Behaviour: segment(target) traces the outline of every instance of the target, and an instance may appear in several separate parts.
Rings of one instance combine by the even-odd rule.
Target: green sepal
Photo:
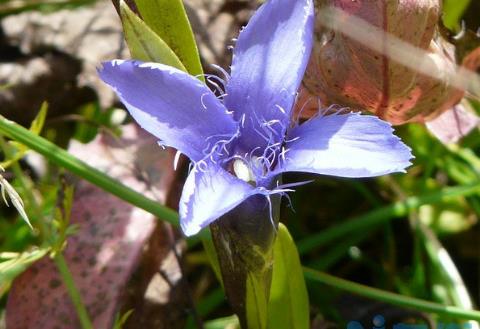
[[[268,275],[268,269],[266,269],[259,273],[248,273],[246,280],[246,312],[247,328],[258,329],[267,328],[268,297],[269,291],[268,285],[270,282]]]
[[[275,195],[270,197],[271,209],[264,195],[254,195],[220,218],[210,225],[212,239],[217,255],[226,296],[233,310],[238,317],[242,329],[266,329],[269,294],[271,284],[273,257],[273,249],[276,233],[276,225],[278,221],[280,208],[280,197]]]
[[[126,3],[122,0],[120,3],[120,15],[122,22],[126,41],[131,53],[132,58],[148,62],[156,62],[175,67],[183,71],[187,70],[175,53],[164,40],[151,29],[130,9]]]
[[[272,279],[268,309],[268,329],[307,329],[310,327],[309,318],[309,300],[303,272],[298,252],[295,244],[286,227],[280,223],[278,229],[277,236],[274,246],[274,259]]]
[[[185,9],[181,0],[136,0],[136,5],[141,17],[148,27],[158,35],[161,39],[165,41],[168,45],[178,57],[190,74],[195,76],[204,74],[201,64],[199,55],[193,32],[186,14]]]

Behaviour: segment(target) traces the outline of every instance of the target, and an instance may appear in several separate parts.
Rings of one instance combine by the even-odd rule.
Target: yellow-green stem
[[[460,319],[480,321],[480,312],[478,311],[464,309],[452,306],[447,306],[439,304],[386,291],[349,281],[318,271],[304,267],[304,276],[309,280],[322,283],[348,292],[401,307],[410,308],[425,312],[448,316]]]
[[[69,269],[64,257],[62,253],[57,253],[53,258],[54,261],[61,275],[64,284],[73,303],[79,319],[83,329],[92,329],[94,328],[91,322],[84,304],[82,301],[81,295],[76,287],[73,277]]]

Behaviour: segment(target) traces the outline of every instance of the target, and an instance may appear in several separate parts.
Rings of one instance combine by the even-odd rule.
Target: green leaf
[[[113,329],[122,329],[128,319],[133,312],[134,310],[132,309],[130,310],[129,310],[122,315],[117,314],[114,325]]]
[[[34,262],[46,255],[49,250],[47,249],[39,249],[31,252],[26,252],[19,255],[17,257],[0,262],[0,297],[4,295],[8,289],[12,281],[19,275],[24,271]]]
[[[222,318],[217,319],[209,321],[204,324],[204,328],[207,329],[238,329],[240,328],[239,323],[237,316],[233,315],[233,316]]]
[[[40,135],[44,125],[46,118],[48,110],[48,102],[43,102],[40,109],[38,114],[32,122],[29,129],[32,133],[36,135]],[[0,163],[0,167],[4,168],[8,168],[14,163],[22,159],[29,150],[26,146],[22,144],[15,141],[10,141],[9,144],[15,148],[15,156]]]
[[[39,111],[39,112],[31,124],[30,129],[34,134],[39,135],[41,132],[44,126],[48,110],[48,104],[47,102],[43,102]]]
[[[273,273],[268,310],[268,328],[273,329],[307,329],[310,327],[309,320],[309,304],[308,295],[298,252],[294,242],[285,226],[280,223],[274,248],[274,258]]]
[[[333,276],[326,273],[314,270],[310,268],[303,267],[305,278],[313,282],[321,283],[349,293],[354,294],[378,301],[405,308],[414,309],[421,312],[432,313],[450,317],[456,319],[462,319],[480,321],[480,311],[470,310],[454,306],[447,306],[442,303],[436,303],[429,301],[398,294],[367,286]]]
[[[223,287],[223,283],[218,256],[213,243],[211,236],[204,236],[201,240],[208,259],[211,266],[217,278]]]
[[[144,21],[161,39],[165,41],[168,45],[178,57],[190,74],[195,76],[203,74],[203,70],[201,65],[197,47],[191,27],[186,14],[185,9],[181,0],[136,0],[136,4],[140,14]]]
[[[463,280],[454,262],[446,249],[441,244],[434,232],[420,222],[418,222],[417,236],[421,239],[420,243],[425,249],[431,265],[429,276],[433,290],[434,297],[443,304],[448,305],[452,305],[466,309],[473,309],[473,303]]]
[[[460,21],[465,11],[470,3],[470,0],[445,0],[443,4],[443,19],[445,26],[451,29],[457,29],[460,25]]]
[[[185,67],[174,52],[162,38],[153,31],[137,16],[130,9],[126,3],[122,0],[120,3],[120,14],[122,21],[126,40],[131,53],[132,57],[143,61],[156,62],[175,67],[181,70],[186,71]]]
[[[268,287],[265,286],[265,277],[256,273],[248,272],[246,280],[246,312],[247,328],[252,329],[262,329],[267,328],[267,321],[268,305],[267,301]]]
[[[95,185],[127,202],[155,215],[160,219],[168,222],[178,227],[178,214],[174,211],[162,205],[155,200],[148,198],[116,180],[97,169],[87,164],[46,139],[36,135],[23,127],[5,118],[0,113],[0,133],[23,144],[28,147],[44,156],[53,163],[66,169]],[[205,230],[198,235],[206,234],[208,230]]]

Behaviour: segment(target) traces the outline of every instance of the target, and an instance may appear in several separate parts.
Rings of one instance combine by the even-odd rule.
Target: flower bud
[[[456,73],[455,48],[440,37],[436,28],[441,14],[441,0],[318,0],[316,6],[316,42],[303,83],[297,107],[303,117],[309,117],[317,111],[318,106],[309,100],[318,95],[323,105],[339,104],[357,110],[367,110],[394,124],[402,124],[408,122],[423,122],[433,119],[462,100],[465,91],[452,87],[451,80]],[[352,15],[385,32],[378,41],[381,47],[386,47],[383,52],[376,51],[369,45],[354,40],[347,34],[325,27],[323,16],[317,13],[326,8],[332,8],[343,11],[345,15]],[[440,77],[434,78],[393,60],[389,54],[389,38],[397,38],[422,51],[426,60],[440,72]],[[334,24],[343,24],[340,20]]]

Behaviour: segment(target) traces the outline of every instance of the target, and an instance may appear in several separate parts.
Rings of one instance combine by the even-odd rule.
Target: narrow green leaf
[[[177,56],[162,38],[153,31],[137,16],[131,10],[123,0],[120,3],[120,13],[122,20],[125,37],[132,56],[133,58],[145,61],[161,63],[175,67],[181,70],[186,71],[185,67]]]
[[[433,231],[419,221],[417,232],[417,236],[421,239],[421,243],[425,248],[432,267],[430,275],[431,284],[434,288],[434,293],[438,299],[442,303],[456,306],[465,309],[473,309],[473,303],[463,280],[456,265],[448,252],[443,246]]]
[[[59,147],[47,140],[34,134],[23,127],[7,119],[0,115],[0,133],[23,144],[33,150],[43,155],[53,163],[66,169],[95,185],[127,202],[155,215],[160,219],[168,222],[176,226],[178,225],[178,214],[174,211],[162,205],[155,200],[146,197],[125,185],[68,153],[67,151]],[[208,233],[207,229],[202,231],[199,235]]]
[[[49,249],[40,249],[30,252],[22,253],[17,257],[1,262],[0,263],[0,298],[5,293],[13,280],[30,266],[34,262],[46,255]]]
[[[265,286],[264,276],[256,274],[248,271],[246,281],[246,312],[247,328],[252,329],[267,329],[267,319],[268,308],[267,299],[268,287]]]
[[[238,329],[240,328],[239,323],[237,316],[233,315],[233,316],[222,318],[217,319],[209,321],[204,324],[204,328],[207,329],[227,329],[225,328],[232,329]]]
[[[34,134],[39,135],[41,132],[44,126],[48,110],[48,104],[47,102],[43,102],[39,111],[39,112],[31,124],[30,129]]]
[[[307,329],[310,327],[309,320],[309,301],[302,267],[300,261],[299,255],[294,242],[285,226],[280,223],[274,248],[274,258],[273,273],[268,310],[268,329]]]
[[[114,328],[112,329],[122,329],[128,319],[133,312],[135,310],[131,309],[130,309],[122,315],[118,314],[117,315],[115,319]]]
[[[0,167],[7,168],[22,159],[29,150],[29,149],[20,143],[12,140],[9,144],[15,148],[15,152],[11,152],[15,155],[11,157],[0,163]],[[40,135],[44,125],[46,118],[48,110],[48,102],[43,102],[39,111],[39,112],[32,122],[30,126],[29,130],[36,135]]]
[[[186,14],[185,9],[181,0],[136,0],[136,4],[141,16],[146,24],[162,39],[164,40],[177,56],[191,75],[199,75],[203,73],[197,47],[191,27]]]
[[[323,272],[304,267],[304,274],[306,279],[311,281],[325,284],[350,293],[398,306],[417,310],[422,312],[433,313],[458,319],[462,319],[480,321],[480,311],[469,310],[453,306],[446,305],[398,294],[367,286],[333,276]]]
[[[323,246],[349,234],[364,230],[371,230],[393,219],[398,219],[403,217],[413,210],[417,209],[421,206],[427,204],[434,204],[451,200],[455,198],[468,196],[480,192],[480,181],[471,180],[463,185],[459,185],[454,187],[447,187],[437,191],[418,196],[409,197],[402,201],[396,202],[384,207],[378,208],[363,215],[347,220],[320,233],[312,234],[296,244],[300,254],[305,254],[315,248]]]
[[[211,236],[206,236],[201,239],[201,240],[211,266],[217,278],[223,287],[223,282],[221,274],[220,265],[218,260],[218,256],[213,243]]]
[[[461,19],[465,11],[470,4],[470,0],[445,0],[443,4],[443,19],[445,26],[451,29],[455,29],[459,27]]]
[[[76,285],[72,274],[62,253],[58,253],[52,258],[58,270],[63,281],[63,283],[73,304],[77,314],[79,320],[81,324],[82,329],[94,329],[92,322],[88,314],[85,304],[82,300],[82,297]]]

